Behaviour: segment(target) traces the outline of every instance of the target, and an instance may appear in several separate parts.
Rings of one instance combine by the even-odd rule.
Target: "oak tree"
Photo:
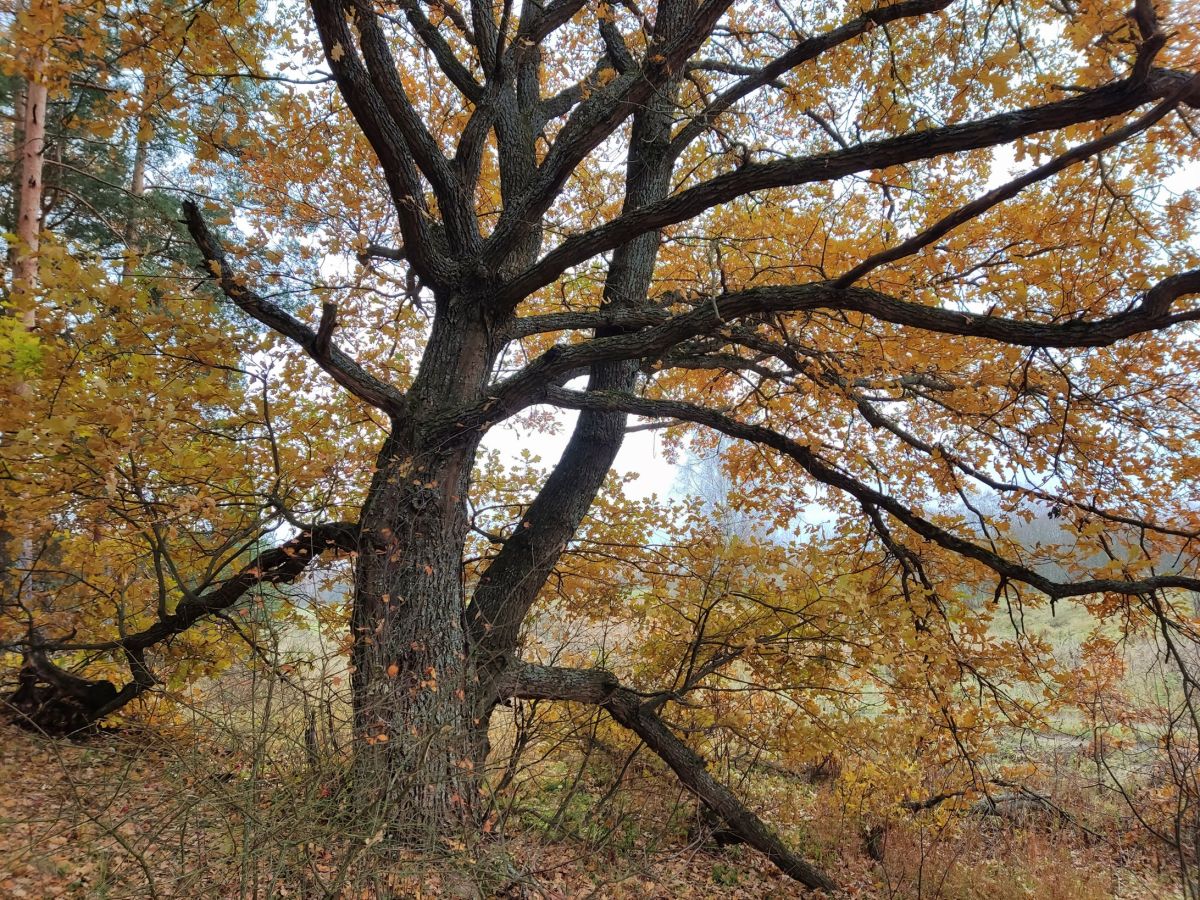
[[[353,598],[349,629],[356,741],[353,782],[362,802],[387,807],[399,831],[423,833],[474,821],[496,705],[527,698],[598,705],[652,749],[731,829],[809,887],[830,887],[830,878],[792,851],[717,779],[673,724],[678,702],[734,671],[793,684],[788,702],[803,710],[804,668],[862,667],[944,688],[925,709],[961,748],[973,724],[952,711],[948,685],[1036,662],[1034,650],[1007,659],[962,598],[973,593],[986,604],[1079,601],[1100,614],[1142,617],[1179,644],[1195,634],[1171,592],[1196,589],[1196,320],[1200,318],[1194,197],[1171,181],[1196,154],[1197,25],[1164,4],[924,0],[826,5],[699,0],[541,2],[313,0],[288,37],[293,54],[318,53],[332,83],[283,89],[257,122],[239,121],[221,139],[246,181],[241,234],[212,224],[222,205],[185,201],[182,216],[203,259],[199,275],[245,316],[290,342],[293,376],[303,353],[381,433],[372,470],[347,470],[355,511],[340,520],[296,516],[275,475],[266,510],[296,532],[231,573],[229,555],[199,591],[184,580],[137,626],[98,640],[28,626],[19,705],[32,716],[62,694],[94,718],[109,714],[155,688],[146,653],[229,609],[262,584],[291,581],[322,553],[353,555]],[[681,652],[673,684],[630,686],[603,668],[553,666],[522,658],[523,634],[577,543],[628,430],[648,423],[695,447],[715,436],[734,482],[755,488],[737,501],[794,530],[815,499],[831,520],[807,532],[805,558],[856,599],[813,598],[803,610],[773,577],[726,595],[722,640],[659,641],[659,653]],[[563,454],[516,516],[477,529],[481,444],[491,429],[545,407],[579,413]],[[306,229],[326,259],[299,304],[271,294],[279,275],[262,266],[288,232]],[[123,659],[130,671],[115,683],[69,673],[53,659],[84,651]],[[1049,512],[1071,524],[1071,539],[1029,547],[1014,534],[1020,520]],[[214,10],[220,28],[244,38],[245,21]],[[807,656],[796,648],[835,639],[840,649]],[[320,418],[295,413],[290,425],[320,430]]]

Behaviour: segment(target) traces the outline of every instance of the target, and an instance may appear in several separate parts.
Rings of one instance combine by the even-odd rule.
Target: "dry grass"
[[[795,886],[749,849],[700,847],[685,837],[693,806],[653,764],[628,766],[622,790],[610,793],[615,772],[607,761],[571,771],[582,758],[567,746],[528,769],[510,796],[505,834],[455,840],[420,853],[386,845],[360,823],[342,818],[333,770],[312,770],[303,744],[288,744],[269,728],[233,748],[207,717],[202,730],[191,724],[106,734],[81,744],[44,740],[8,725],[0,726],[0,895],[17,898],[68,897],[142,898],[433,897],[759,898],[796,896]],[[1120,848],[1112,835],[1097,841],[1043,819],[1025,822],[973,817],[944,823],[927,814],[892,824],[881,863],[868,859],[862,841],[863,823],[841,810],[831,785],[798,793],[795,786],[766,785],[763,796],[794,805],[781,818],[809,823],[789,830],[787,837],[839,876],[852,897],[958,900],[1172,897],[1170,861],[1157,861],[1135,834]]]
[[[348,708],[343,661],[306,632],[276,642],[275,658],[235,669],[147,713],[154,726],[126,727],[79,744],[44,739],[0,724],[0,898],[354,898],[427,897],[764,898],[797,896],[796,885],[747,847],[718,848],[694,840],[695,803],[652,755],[620,736],[596,709],[558,704],[526,704],[500,710],[494,719],[489,833],[458,835],[420,852],[390,845],[379,823],[346,814],[340,785],[348,759]],[[759,814],[780,827],[788,841],[836,876],[851,897],[938,900],[1121,898],[1131,900],[1177,896],[1170,856],[1137,828],[1123,804],[1097,788],[1080,742],[1051,741],[1036,749],[1045,789],[1069,811],[1076,826],[1049,815],[1014,819],[929,813],[892,817],[880,861],[869,858],[863,838],[870,822],[840,795],[836,781],[816,786],[759,770],[739,788]]]

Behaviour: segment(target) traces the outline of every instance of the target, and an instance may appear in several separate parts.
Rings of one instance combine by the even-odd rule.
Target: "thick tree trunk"
[[[453,442],[427,441],[422,425],[431,418],[422,412],[422,398],[430,398],[429,411],[449,401],[477,398],[490,363],[490,347],[476,311],[483,305],[462,301],[444,316],[448,325],[436,328],[413,392],[412,424],[392,435],[381,452],[362,516],[353,613],[352,681],[355,707],[355,791],[357,800],[401,838],[423,840],[458,826],[475,827],[486,740],[487,717],[479,715],[478,689],[464,626],[463,550],[468,528],[466,501],[478,434],[465,435]]]
[[[471,678],[461,613],[463,605],[462,560],[465,520],[461,507],[466,478],[456,468],[468,464],[459,456],[419,460],[404,452],[394,452],[394,441],[384,453],[362,520],[362,536],[356,574],[353,628],[352,678],[355,702],[355,781],[358,798],[385,813],[389,822],[404,830],[437,830],[443,823],[471,821],[477,788],[473,770],[477,727],[471,716]]]

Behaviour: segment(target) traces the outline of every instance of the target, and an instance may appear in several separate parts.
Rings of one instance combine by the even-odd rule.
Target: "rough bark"
[[[436,833],[448,823],[472,821],[478,791],[473,750],[481,723],[474,722],[472,706],[464,699],[473,687],[462,620],[463,599],[462,548],[466,532],[464,502],[470,462],[461,450],[448,454],[406,451],[393,439],[383,453],[363,515],[363,540],[356,568],[352,624],[354,634],[352,679],[355,713],[355,776],[358,801],[407,831]]]
[[[449,823],[471,825],[475,819],[487,722],[478,712],[478,686],[464,628],[463,550],[468,528],[466,506],[471,468],[480,435],[477,431],[462,433],[455,440],[430,442],[421,424],[441,402],[478,396],[495,353],[478,297],[462,294],[440,300],[442,312],[409,395],[412,417],[394,422],[393,432],[381,453],[362,515],[362,548],[356,564],[352,626],[354,634],[353,677],[356,731],[355,774],[358,801],[385,814],[397,829],[415,837],[437,832]]]

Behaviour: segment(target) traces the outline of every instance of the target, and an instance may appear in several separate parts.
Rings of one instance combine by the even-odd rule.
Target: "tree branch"
[[[483,262],[488,265],[502,260],[528,229],[537,225],[579,162],[664,84],[683,69],[687,60],[703,43],[733,0],[705,0],[690,18],[681,33],[668,40],[657,34],[652,38],[647,58],[640,67],[619,76],[576,107],[560,132],[523,195],[505,208],[495,230],[485,243]],[[514,299],[509,296],[499,299],[500,304],[522,300],[522,296]],[[660,21],[666,17],[659,10]]]
[[[22,644],[27,654],[20,688],[7,701],[32,723],[38,726],[37,711],[48,699],[57,703],[66,697],[75,705],[67,722],[70,731],[98,720],[122,708],[158,683],[146,664],[145,650],[187,630],[202,619],[228,609],[259,585],[289,583],[296,579],[314,558],[331,549],[350,552],[357,549],[359,529],[356,523],[338,522],[313,526],[283,544],[258,554],[249,565],[204,594],[186,596],[172,614],[160,614],[158,621],[143,630],[107,642],[77,643],[71,640],[43,640],[35,633]],[[124,653],[133,678],[118,692],[109,681],[90,681],[66,672],[49,661],[46,654],[79,650]],[[56,691],[48,697],[39,696],[35,686],[40,680]]]
[[[525,617],[596,497],[624,440],[625,415],[587,411],[580,416],[562,456],[518,524],[480,576],[466,614],[479,667],[485,669],[515,651]],[[594,372],[588,384],[594,386],[606,384],[631,388],[634,369],[630,372]]]
[[[372,4],[363,0],[350,0],[354,13],[355,31],[358,35],[370,80],[389,115],[402,135],[411,156],[432,187],[437,198],[439,210],[454,252],[467,253],[476,251],[481,241],[473,210],[455,172],[410,100],[398,73],[396,62]],[[343,51],[348,54],[351,48],[347,47]]]
[[[768,64],[749,73],[734,72],[748,76],[723,91],[682,127],[672,141],[672,155],[677,157],[724,112],[745,97],[774,82],[783,74],[879,26],[902,19],[926,15],[946,8],[953,0],[908,0],[903,2],[880,6],[839,27],[819,36],[808,38]]]
[[[829,876],[786,847],[778,836],[709,773],[705,761],[681,741],[660,717],[654,713],[639,694],[621,686],[615,676],[603,670],[581,670],[512,662],[498,685],[504,696],[526,699],[565,700],[600,705],[620,724],[633,732],[671,768],[686,788],[726,821],[730,829],[747,843],[766,855],[778,868],[807,887],[831,892],[836,888]]]
[[[518,37],[526,39],[534,45],[540,45],[548,36],[568,22],[581,9],[586,5],[586,0],[553,0],[549,4],[541,9],[540,13],[531,20],[527,29],[519,32]],[[515,40],[508,50],[518,53],[522,52],[522,45]]]
[[[341,94],[379,159],[398,218],[408,256],[423,280],[432,285],[445,284],[453,280],[455,267],[436,239],[419,174],[406,140],[375,87],[358,53],[341,0],[309,0],[313,16],[325,53]]]
[[[1052,160],[966,204],[906,241],[870,257],[832,282],[835,287],[848,287],[876,268],[914,254],[938,240],[956,228],[973,220],[999,204],[1015,196],[1027,187],[1051,177],[1069,167],[1114,147],[1153,125],[1178,106],[1184,96],[1200,87],[1200,74],[1186,82],[1150,111],[1127,125],[1099,138],[1075,147]]]
[[[191,199],[182,202],[185,223],[206,264],[202,271],[215,279],[226,296],[241,309],[259,321],[298,344],[339,384],[355,396],[397,418],[405,414],[407,404],[403,395],[397,389],[366,372],[355,360],[331,343],[332,317],[327,320],[328,304],[322,315],[322,328],[328,327],[329,333],[316,332],[277,305],[267,300],[245,285],[244,280],[234,273],[226,258],[222,244],[209,228],[198,206]]]
[[[484,92],[483,86],[478,83],[470,72],[457,57],[452,48],[437,28],[433,25],[415,0],[404,0],[402,7],[406,17],[421,41],[433,54],[441,70],[455,87],[472,103],[478,103]],[[463,20],[461,24],[467,35],[474,35]]]
[[[474,44],[482,67],[485,72],[493,72],[496,64],[495,54],[498,43],[498,31],[494,17],[494,7],[490,0],[470,0],[471,23],[474,36]]]
[[[1144,596],[1166,588],[1184,588],[1200,592],[1200,578],[1180,575],[1162,575],[1136,580],[1107,578],[1076,581],[1056,581],[942,528],[922,517],[898,500],[864,484],[847,473],[829,465],[808,447],[767,428],[738,421],[715,411],[683,402],[640,398],[629,395],[586,393],[554,387],[546,391],[546,401],[570,409],[618,409],[636,415],[657,418],[672,417],[704,426],[732,437],[746,440],[771,448],[792,459],[817,481],[850,495],[862,503],[885,511],[915,533],[958,555],[975,560],[1005,579],[1026,584],[1054,599],[1109,593],[1131,596]]]
[[[630,240],[634,236],[693,218],[706,210],[755,191],[834,180],[861,172],[1007,143],[1025,136],[1129,112],[1142,104],[1171,95],[1193,79],[1192,74],[1156,68],[1143,80],[1128,79],[1082,93],[1069,99],[1037,107],[998,114],[969,122],[906,134],[816,156],[783,159],[766,163],[749,163],[643,208],[627,212],[600,226],[568,238],[529,269],[508,283],[497,298],[499,303],[513,305],[559,277],[567,269]],[[1200,88],[1193,86],[1181,100],[1191,106],[1200,105]]]
[[[364,61],[372,84],[397,127],[403,135],[408,149],[417,165],[441,198],[454,195],[456,186],[447,160],[441,152],[437,142],[412,104],[405,88],[399,77],[396,62],[373,6],[360,0],[348,0],[346,13],[354,18],[354,32],[358,35]],[[352,48],[347,47],[343,50],[348,53]]]
[[[538,334],[561,331],[571,331],[602,328],[614,328],[627,329],[661,324],[671,318],[671,314],[663,307],[641,306],[554,313],[514,318],[504,328],[503,336],[507,341]]]
[[[741,318],[768,313],[825,310],[860,313],[884,322],[938,333],[981,338],[1019,346],[1055,348],[1107,346],[1128,337],[1181,323],[1200,320],[1200,308],[1171,313],[1171,304],[1180,297],[1200,293],[1200,268],[1168,277],[1147,290],[1129,310],[1099,319],[1048,323],[955,311],[896,299],[878,291],[857,287],[840,289],[827,282],[754,288],[702,300],[690,311],[670,317],[667,321],[630,333],[600,336],[567,346],[555,345],[515,374],[492,388],[488,399],[474,410],[461,410],[448,417],[455,428],[488,426],[533,403],[544,402],[546,389],[559,375],[611,359],[657,359],[684,340],[711,333]]]
[[[313,344],[312,352],[314,359],[322,359],[328,357],[333,330],[336,326],[337,306],[334,302],[323,302],[322,307],[322,313],[317,332]]]
[[[515,652],[521,625],[566,546],[570,542],[604,482],[624,439],[626,418],[622,413],[583,411],[562,456],[517,527],[480,578],[466,619],[485,668]],[[671,75],[661,89],[634,112],[627,162],[624,209],[634,209],[666,196],[674,163],[667,152],[679,78]],[[602,312],[641,305],[651,284],[658,247],[658,235],[648,232],[616,249],[603,286]],[[589,374],[589,389],[627,391],[635,385],[638,366],[634,360],[597,360]],[[690,26],[691,4],[685,0],[666,0],[660,4],[653,39],[670,44]],[[599,335],[619,333],[611,328],[598,330]]]
[[[252,589],[264,584],[290,583],[300,575],[313,559],[330,550],[349,552],[358,550],[358,524],[349,522],[335,522],[315,525],[276,547],[261,552],[245,567],[210,590],[186,597],[176,607],[175,611],[142,630],[110,641],[91,643],[64,641],[31,642],[31,647],[49,652],[84,650],[101,652],[117,650],[141,651],[184,631],[206,616],[230,608]]]
[[[382,259],[396,262],[407,261],[406,251],[402,248],[391,247],[378,244],[368,244],[356,253],[359,260],[363,262],[370,259]]]

